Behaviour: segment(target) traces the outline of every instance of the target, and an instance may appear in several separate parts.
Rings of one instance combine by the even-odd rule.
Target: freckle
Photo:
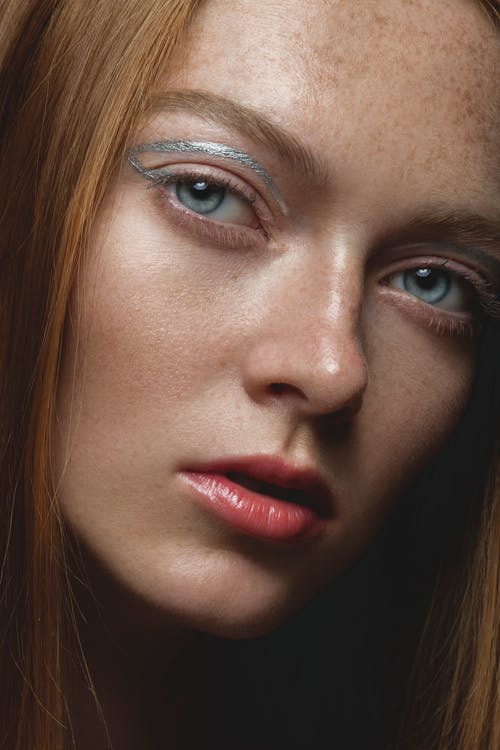
[[[465,102],[472,102],[472,93],[469,89],[465,89],[462,94],[462,97]]]
[[[225,370],[228,365],[228,361],[226,358],[220,357],[218,360],[217,365],[218,363],[219,368]]]

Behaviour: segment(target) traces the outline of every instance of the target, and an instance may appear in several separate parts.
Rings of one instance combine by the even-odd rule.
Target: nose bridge
[[[334,263],[311,266],[311,256],[306,268],[298,268],[280,276],[269,297],[272,302],[266,304],[261,327],[248,354],[247,363],[247,387],[255,397],[263,398],[272,394],[293,395],[305,407],[320,412],[339,411],[358,401],[367,384],[367,369],[360,341],[359,323],[362,300],[362,273],[354,259],[350,262],[338,258]]]
[[[295,320],[297,335],[302,331],[312,348],[317,344],[325,355],[332,356],[338,347],[349,338],[356,336],[359,305],[359,293],[354,264],[349,267],[340,262],[327,268],[322,266],[304,273],[296,295],[289,295],[290,303],[289,315]]]
[[[288,290],[284,287],[280,302],[282,320],[286,328],[282,335],[282,345],[292,351],[296,348],[317,364],[321,362],[326,371],[333,373],[338,371],[341,350],[354,344],[357,334],[357,305],[355,285],[347,272],[340,267],[327,272],[321,270],[305,272]]]

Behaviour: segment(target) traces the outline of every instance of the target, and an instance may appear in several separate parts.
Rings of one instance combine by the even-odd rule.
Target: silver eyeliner
[[[212,142],[176,140],[149,143],[138,145],[127,150],[126,157],[131,166],[146,178],[154,182],[160,182],[163,176],[173,174],[169,167],[154,169],[147,169],[138,158],[139,154],[151,152],[164,153],[194,153],[234,160],[246,167],[252,169],[268,188],[278,202],[283,213],[287,213],[286,205],[277,187],[267,171],[249,155],[226,145]]]

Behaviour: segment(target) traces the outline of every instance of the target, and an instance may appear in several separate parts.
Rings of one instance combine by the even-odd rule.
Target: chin
[[[290,615],[285,614],[281,615],[277,614],[270,617],[268,613],[245,617],[243,617],[239,614],[233,618],[227,619],[222,617],[206,619],[202,622],[192,623],[193,629],[202,634],[230,640],[242,640],[258,638],[269,634],[281,626],[287,620]]]
[[[291,598],[285,600],[278,598],[264,597],[260,600],[254,596],[246,596],[224,602],[221,606],[216,608],[216,603],[207,611],[194,613],[184,619],[183,625],[190,629],[206,635],[234,640],[252,639],[267,635],[281,626],[299,610],[304,605],[304,601],[295,601]]]

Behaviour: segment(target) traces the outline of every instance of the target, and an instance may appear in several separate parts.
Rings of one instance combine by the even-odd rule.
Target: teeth
[[[309,505],[308,497],[305,491],[296,489],[286,488],[259,480],[252,477],[234,472],[230,472],[226,474],[230,480],[250,490],[269,496],[307,506]]]

